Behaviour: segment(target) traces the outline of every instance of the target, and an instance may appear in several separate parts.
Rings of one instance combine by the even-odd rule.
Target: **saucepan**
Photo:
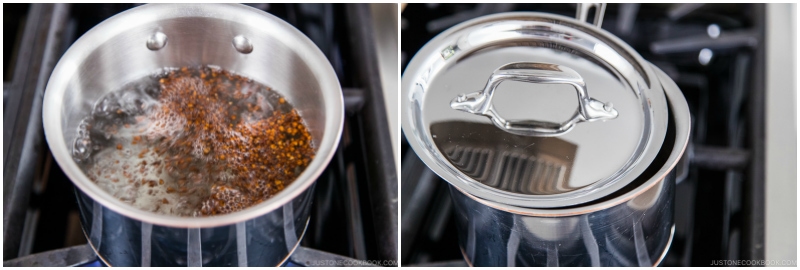
[[[461,250],[468,264],[479,266],[657,266],[668,250],[674,232],[675,168],[687,146],[690,126],[689,109],[681,92],[673,81],[621,40],[594,24],[558,15],[530,12],[511,12],[480,17],[457,25],[439,34],[415,54],[402,77],[401,104],[402,129],[415,152],[433,171],[450,184]]]
[[[315,181],[329,162],[339,142],[343,123],[343,101],[340,85],[331,65],[313,42],[289,24],[267,13],[244,5],[222,4],[151,4],[130,9],[99,24],[77,40],[60,59],[48,82],[44,98],[43,118],[47,141],[55,159],[76,187],[83,229],[89,242],[103,261],[113,266],[279,266],[296,248],[306,229]],[[298,178],[279,193],[261,203],[241,211],[223,215],[203,217],[172,216],[144,211],[116,199],[89,180],[71,156],[80,121],[89,115],[98,99],[128,83],[167,68],[202,65],[215,66],[247,77],[279,91],[295,108],[308,126],[316,156]]]

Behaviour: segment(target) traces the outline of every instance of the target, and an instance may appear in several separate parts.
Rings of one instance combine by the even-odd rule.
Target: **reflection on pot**
[[[310,211],[313,186],[295,199],[272,212],[254,219],[230,225],[210,228],[178,228],[162,226],[136,220],[119,214],[104,207],[76,188],[84,230],[90,243],[102,260],[110,265],[139,266],[195,266],[279,266],[294,251],[305,232]]]
[[[452,186],[450,188],[456,211],[456,220],[461,248],[466,261],[475,266],[652,266],[660,262],[668,249],[674,230],[673,219],[675,172],[671,172],[665,179],[630,201],[647,201],[646,208],[630,203],[623,203],[603,210],[563,217],[539,217],[516,214],[487,206]]]
[[[488,186],[515,193],[537,195],[558,194],[581,188],[570,185],[569,181],[575,155],[577,151],[577,145],[556,137],[538,137],[517,135],[505,132],[490,124],[461,121],[450,121],[431,124],[431,134],[435,134],[433,139],[439,149],[455,167],[468,176]],[[498,144],[498,141],[511,142],[515,145],[527,145],[527,147],[517,147],[511,148]],[[458,136],[458,140],[450,140],[451,136]]]

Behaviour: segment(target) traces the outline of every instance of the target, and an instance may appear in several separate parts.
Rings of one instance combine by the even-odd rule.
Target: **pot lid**
[[[412,59],[402,78],[402,109],[403,130],[411,145],[424,162],[437,174],[460,189],[480,198],[509,205],[533,208],[558,208],[587,203],[613,193],[636,179],[653,161],[666,135],[667,123],[667,106],[662,87],[648,64],[624,42],[597,27],[558,15],[516,12],[482,17],[458,25],[440,34],[423,47]]]

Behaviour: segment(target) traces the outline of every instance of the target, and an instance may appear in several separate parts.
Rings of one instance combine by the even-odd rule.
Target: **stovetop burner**
[[[332,161],[317,181],[309,226],[300,246],[284,266],[303,266],[322,261],[340,265],[368,260],[388,267],[397,262],[397,222],[397,174],[390,140],[382,89],[377,72],[370,6],[365,4],[250,4],[288,22],[305,34],[322,50],[334,68],[343,89],[346,117],[341,142]],[[81,228],[72,184],[53,160],[43,136],[41,117],[41,99],[49,75],[61,55],[82,34],[109,17],[136,6],[131,4],[4,4],[4,23],[4,161],[4,265],[102,266],[87,243]]]

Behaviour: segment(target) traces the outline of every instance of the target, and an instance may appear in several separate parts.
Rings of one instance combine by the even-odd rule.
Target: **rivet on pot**
[[[457,47],[451,46],[446,47],[441,53],[442,58],[446,60],[453,56],[457,51]]]
[[[253,46],[249,39],[241,35],[239,35],[233,38],[233,45],[235,49],[241,53],[246,54],[250,54],[253,50]]]
[[[153,51],[156,51],[161,49],[166,45],[167,41],[167,37],[164,33],[160,32],[155,33],[149,37],[146,43],[147,48]]]

